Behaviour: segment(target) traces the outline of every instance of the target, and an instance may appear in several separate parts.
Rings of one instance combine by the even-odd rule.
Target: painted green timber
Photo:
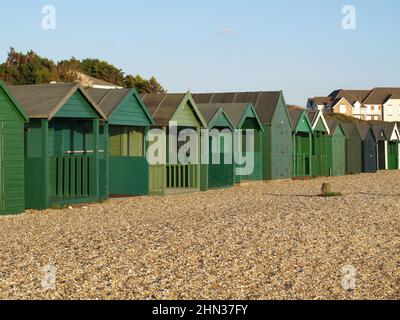
[[[32,119],[29,123],[25,139],[25,180],[26,208],[43,210],[46,209],[50,206],[50,183],[49,179],[50,169],[48,152],[49,150],[49,144],[54,145],[53,142],[49,143],[53,134],[53,130],[49,128],[49,122],[45,119]]]
[[[296,123],[296,128],[293,134],[293,177],[302,177],[311,176],[312,170],[312,140],[313,130],[305,110],[301,115],[297,124]]]
[[[25,140],[25,177],[26,207],[34,209],[44,209],[54,206],[60,206],[98,201],[101,193],[103,198],[107,197],[107,189],[105,185],[100,186],[100,182],[106,184],[106,177],[100,173],[100,169],[107,170],[108,159],[103,157],[103,162],[101,166],[101,159],[100,147],[107,149],[107,145],[101,145],[99,130],[100,125],[98,113],[78,90],[59,111],[52,120],[42,119],[31,119],[29,125]]]
[[[236,169],[235,182],[238,183],[245,181],[257,181],[262,180],[263,161],[262,156],[262,127],[257,117],[253,114],[245,113],[247,118],[241,122],[242,126],[237,129],[242,129],[242,152],[244,156],[247,152],[247,143],[246,134],[247,130],[252,130],[254,133],[254,157],[253,170],[251,174],[247,175],[243,172],[241,172],[241,168],[245,167],[246,164],[242,165],[236,164]]]
[[[76,91],[70,98],[62,108],[57,113],[54,117],[61,118],[74,118],[91,119],[98,118],[99,116],[96,111],[86,99],[80,91]]]
[[[99,192],[100,200],[105,200],[109,198],[109,154],[108,156],[109,148],[109,126],[106,122],[100,125],[99,132]]]
[[[140,102],[140,97],[132,92],[128,95],[125,98],[112,113],[107,121],[111,125],[123,125],[130,126],[145,127],[149,126],[154,122],[150,116],[146,111],[145,106]]]
[[[328,152],[329,170],[331,176],[342,176],[346,174],[346,140],[345,135],[340,125],[336,127],[335,133],[334,131],[329,138]]]
[[[182,193],[195,191],[199,191],[201,188],[201,174],[205,174],[200,164],[190,164],[186,165],[177,163],[170,163],[168,157],[168,138],[167,139],[165,148],[166,152],[167,164],[153,165],[149,166],[149,193],[152,195],[164,195],[174,193]],[[175,113],[170,120],[170,122],[175,122],[180,130],[187,128],[196,130],[198,142],[200,139],[200,130],[202,126],[207,128],[207,124],[202,116],[190,94],[187,94],[184,99],[178,107]],[[167,127],[158,128],[164,131],[167,138],[168,136],[168,131]],[[199,143],[197,153],[200,159],[201,147]]]
[[[329,151],[328,153],[329,147],[329,135],[327,130],[323,122],[322,118],[319,118],[318,123],[315,125],[313,137],[313,147],[312,166],[313,176],[317,177],[324,176],[329,176]]]
[[[199,122],[194,110],[188,102],[186,102],[180,106],[175,114],[170,121],[174,121],[178,123],[178,126],[196,127],[199,126]]]
[[[216,130],[220,134],[218,137],[210,135],[209,140],[208,149],[209,160],[209,164],[201,164],[201,185],[200,187],[201,191],[205,191],[209,189],[228,188],[233,186],[235,182],[234,170],[235,170],[233,155],[233,131],[234,129],[232,124],[222,107],[215,115],[208,124],[211,135]],[[215,150],[215,145],[213,150],[212,143],[218,143],[219,149]],[[218,160],[220,163],[216,163],[212,160]],[[224,152],[228,152],[225,158]],[[203,145],[202,149],[206,147]]]
[[[263,159],[263,180],[267,180],[290,179],[292,176],[292,154],[293,150],[292,145],[293,142],[291,122],[286,103],[282,94],[281,95],[277,104],[274,116],[270,125],[263,124],[264,127],[262,147]]]
[[[362,163],[361,159],[362,149],[361,138],[356,127],[352,124],[345,124],[348,128],[347,127],[346,144],[346,174],[360,174],[362,171]]]
[[[24,183],[24,129],[25,115],[19,111],[19,106],[12,97],[5,86],[0,81],[0,188],[0,215],[11,214],[17,214],[23,212],[25,208]]]
[[[398,166],[399,162],[398,157],[399,153],[398,150],[398,141],[390,141],[388,144],[388,162],[389,170],[398,170],[399,168]]]
[[[117,126],[110,126],[109,140],[110,150],[109,167],[110,173],[109,177],[110,193],[113,196],[136,196],[149,194],[149,168],[146,156],[146,146],[145,137],[149,127]]]
[[[135,90],[131,90],[127,96],[123,99],[112,113],[108,119],[109,127],[108,141],[109,145],[109,175],[108,179],[109,183],[109,191],[111,196],[137,196],[149,194],[149,168],[146,157],[147,143],[146,145],[145,136],[148,131],[149,127],[154,121],[148,112],[146,107],[140,97]]]
[[[224,130],[224,136],[219,136],[219,152],[213,152],[212,147],[212,141],[217,139],[210,137],[209,142],[209,164],[207,169],[208,175],[208,183],[207,185],[208,189],[227,188],[233,186],[235,182],[234,179],[234,174],[233,153],[231,148],[233,145],[233,133],[230,129],[226,128],[220,128],[221,132]],[[204,185],[203,180],[202,181],[202,185]],[[217,141],[213,142],[217,144]]]

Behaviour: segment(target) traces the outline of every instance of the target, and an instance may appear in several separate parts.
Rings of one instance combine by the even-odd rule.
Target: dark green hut
[[[143,100],[155,122],[155,124],[152,128],[150,147],[151,154],[156,158],[154,162],[150,164],[150,195],[161,195],[200,191],[200,176],[201,172],[200,155],[201,149],[200,142],[201,128],[207,128],[207,124],[190,93],[182,94],[171,94],[164,93],[160,94],[144,94]],[[183,163],[178,159],[177,151],[186,144],[179,139],[181,133],[185,134],[189,130],[196,133],[197,141],[195,152],[186,152],[189,160],[193,155],[196,159],[187,163]],[[176,138],[171,131],[177,129]],[[158,129],[158,135],[153,129]],[[160,150],[157,152],[152,152],[156,149]],[[153,136],[157,137],[152,140]]]
[[[237,154],[235,157],[235,183],[239,183],[245,181],[253,181],[262,180],[263,167],[262,144],[263,127],[253,106],[251,103],[221,103],[220,105],[223,109],[231,121],[236,132],[236,137],[241,136],[239,141],[235,143],[241,143],[241,148],[235,148],[235,152],[239,152],[248,157],[248,152],[253,152],[254,158],[254,162],[252,168],[251,173],[248,172],[248,164],[241,164],[240,156]],[[247,139],[248,131],[254,132],[254,141],[253,150],[249,151],[250,143]]]
[[[64,83],[66,84],[28,85],[10,87],[10,90],[29,116],[29,123],[25,138],[25,175],[26,207],[34,209],[45,209],[51,206],[59,206],[97,201],[100,199],[99,155],[99,121],[106,118],[103,112],[86,92],[77,84]]]
[[[233,154],[234,127],[227,115],[220,105],[216,104],[198,104],[198,108],[206,120],[209,132],[209,136],[207,140],[206,146],[202,145],[202,153],[206,152],[208,157],[208,164],[202,165],[201,190],[204,191],[208,189],[227,188],[232,187],[235,182],[235,170]]]
[[[323,115],[321,111],[316,112],[312,111],[308,111],[308,116],[313,129],[313,149],[312,164],[313,176],[317,177],[322,176],[329,176],[329,163],[328,158],[329,142],[330,130]]]
[[[376,139],[377,157],[377,166],[378,170],[387,170],[388,168],[388,143],[389,139],[386,134],[384,127],[384,124],[380,122],[374,122],[370,124]]]
[[[362,172],[362,165],[361,156],[362,152],[361,137],[356,127],[353,123],[341,123],[342,127],[346,137],[346,174],[358,174]]]
[[[311,160],[312,152],[313,130],[310,122],[308,118],[305,110],[291,110],[289,112],[291,117],[291,121],[293,133],[293,177],[307,177],[311,176],[312,172],[312,165]]]
[[[262,141],[262,161],[263,165],[262,176],[263,180],[288,179],[292,178],[292,129],[291,122],[287,106],[282,91],[263,91],[261,92],[243,92],[221,93],[212,93],[194,94],[194,98],[197,103],[252,103],[263,126]]]
[[[340,121],[326,121],[330,129],[330,136],[328,142],[328,160],[329,170],[330,176],[344,176],[346,173],[346,137]]]
[[[89,93],[107,117],[107,121],[106,130],[109,134],[105,136],[104,146],[108,146],[109,165],[107,178],[109,186],[109,192],[111,196],[128,196],[149,195],[149,168],[146,156],[146,136],[149,129],[154,122],[140,96],[135,89],[113,89],[109,90],[99,89],[89,89]],[[101,175],[106,175],[107,169],[106,167],[103,174]]]
[[[368,123],[360,123],[356,125],[358,131],[361,138],[362,150],[362,172],[367,173],[376,173],[378,169],[377,166],[377,140],[371,127]]]
[[[27,115],[20,105],[15,99],[0,79],[0,215],[22,213],[25,209],[24,180],[24,123],[28,121]]]
[[[396,170],[400,169],[399,163],[400,159],[399,158],[399,152],[400,134],[396,123],[392,123],[386,122],[383,124],[386,135],[388,139],[387,144],[387,149],[388,169],[391,170]]]

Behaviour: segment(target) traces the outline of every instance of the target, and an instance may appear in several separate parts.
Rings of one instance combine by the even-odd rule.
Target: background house
[[[308,99],[306,108],[314,111],[320,111],[344,114],[359,119],[369,121],[380,121],[395,122],[400,121],[400,88],[375,88],[371,90],[347,90],[341,89],[334,91],[326,97],[316,97]]]

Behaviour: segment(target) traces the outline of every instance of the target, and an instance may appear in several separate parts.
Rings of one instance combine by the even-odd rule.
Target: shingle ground
[[[0,218],[0,299],[258,299],[400,299],[400,171],[373,174],[299,181],[284,181],[252,183],[236,188],[189,195],[125,199],[61,210],[32,211],[20,216]],[[55,289],[45,290],[42,286],[44,266],[57,267]],[[342,283],[345,276],[342,269],[348,265],[356,270],[356,290],[345,290]],[[318,198],[322,182],[330,182],[334,190],[342,192],[344,196],[336,198]]]

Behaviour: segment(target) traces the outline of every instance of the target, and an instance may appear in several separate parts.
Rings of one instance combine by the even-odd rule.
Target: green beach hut
[[[233,147],[234,135],[234,126],[221,106],[217,104],[198,104],[198,108],[204,117],[209,131],[209,136],[206,147],[202,146],[202,152],[208,150],[208,164],[202,164],[201,185],[201,190],[205,191],[209,189],[227,188],[232,187],[235,183],[235,172]]]
[[[245,159],[239,159],[238,153],[235,156],[235,183],[238,183],[246,181],[258,181],[263,179],[263,166],[262,141],[263,127],[252,103],[220,103],[220,105],[225,112],[232,123],[237,135],[241,136],[240,142],[242,147],[238,149],[234,148],[235,152],[241,152],[242,156],[248,156],[248,152],[252,152],[254,162],[251,169],[250,171],[247,163],[241,164]],[[247,138],[249,130],[254,134],[253,150],[249,151],[250,143]]]
[[[288,179],[292,178],[292,127],[290,117],[283,93],[280,91],[260,91],[258,92],[241,92],[219,93],[206,93],[194,94],[194,98],[197,103],[252,103],[256,111],[263,128],[262,137],[262,180]]]
[[[26,208],[37,209],[44,209],[54,206],[60,206],[98,201],[100,198],[99,151],[99,134],[100,120],[105,119],[105,115],[88,94],[77,84],[64,83],[60,84],[28,85],[10,87],[11,92],[29,116],[29,122],[25,137],[25,182]]]
[[[27,115],[2,81],[0,79],[0,215],[15,214],[22,213],[25,209],[24,170],[24,123],[28,121]]]
[[[291,121],[293,133],[293,177],[310,177],[312,173],[311,161],[312,153],[313,131],[311,124],[308,118],[305,110],[299,110],[290,110]]]
[[[330,136],[328,142],[328,156],[329,170],[330,176],[344,176],[346,173],[346,138],[345,133],[340,122],[338,121],[329,121],[328,119],[327,123],[330,129]]]
[[[388,170],[396,170],[400,169],[399,162],[400,161],[399,156],[399,152],[400,134],[396,123],[392,122],[394,123],[385,122],[383,125],[386,135],[388,139],[387,144],[387,156],[388,162],[387,166]]]
[[[362,171],[362,140],[359,131],[354,123],[342,123],[342,128],[345,134],[346,140],[346,174],[360,174]]]
[[[200,191],[200,182],[201,166],[200,162],[201,148],[200,144],[201,128],[207,128],[207,124],[190,93],[176,94],[163,93],[161,94],[147,94],[143,95],[143,100],[155,122],[151,129],[150,139],[151,139],[156,128],[158,134],[154,134],[157,138],[151,140],[149,148],[153,156],[163,161],[155,161],[155,163],[150,163],[150,176],[149,185],[151,195],[163,195],[192,192]],[[189,132],[194,133],[197,138],[194,149],[187,152],[188,163],[180,161],[177,152],[191,140],[181,141],[178,136],[185,135]],[[159,149],[158,151],[153,153],[154,149]],[[163,134],[165,139],[161,138]],[[195,159],[191,160],[193,156]]]
[[[136,196],[149,194],[149,168],[146,156],[147,147],[146,140],[146,136],[150,127],[154,122],[140,96],[135,89],[88,89],[89,93],[107,117],[106,131],[109,134],[104,137],[107,141],[103,144],[108,147],[108,173],[107,177],[109,188],[109,194],[112,196]]]
[[[329,176],[329,165],[328,158],[329,142],[330,130],[324,117],[322,111],[308,111],[307,114],[313,129],[313,143],[312,166],[312,175],[316,177],[323,176]]]

